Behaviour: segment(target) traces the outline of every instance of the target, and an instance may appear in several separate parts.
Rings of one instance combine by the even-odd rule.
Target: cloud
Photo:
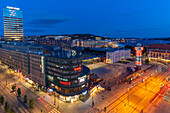
[[[27,26],[36,27],[55,27],[56,25],[57,24],[69,21],[70,20],[72,20],[70,18],[66,18],[56,19],[48,18],[50,19],[35,19],[31,21],[30,20],[27,24]]]

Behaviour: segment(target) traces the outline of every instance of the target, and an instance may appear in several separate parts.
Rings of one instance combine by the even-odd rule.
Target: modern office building
[[[24,43],[14,42],[16,43],[12,43],[2,44],[2,45],[0,49],[0,60],[1,62],[6,64],[7,65],[11,68],[22,73],[23,77],[24,78],[32,84],[39,87],[39,88],[43,89],[44,86],[51,90],[48,91],[52,91],[57,92],[58,96],[62,101],[66,101],[71,102],[79,100],[79,98],[88,95],[90,86],[90,69],[82,65],[82,61],[81,52],[80,52],[73,50],[56,50],[54,51],[50,54],[45,54],[44,49],[46,49],[45,47],[34,44]]]
[[[170,45],[166,44],[151,44],[151,45],[148,49],[148,55],[149,61],[157,61],[166,63],[170,63]]]
[[[23,39],[23,15],[22,11],[18,8],[12,7],[6,7],[8,8],[4,8],[3,11],[3,15],[4,31],[4,38],[5,36],[4,40],[9,42],[18,41],[22,41]]]
[[[11,43],[7,44],[2,44],[2,46],[0,49],[0,60],[4,63],[6,64],[11,68],[17,71],[22,73],[23,77],[27,80],[32,82],[32,81],[38,84],[40,85],[38,86],[45,86],[45,74],[44,63],[43,48],[42,46],[32,45],[25,43]]]

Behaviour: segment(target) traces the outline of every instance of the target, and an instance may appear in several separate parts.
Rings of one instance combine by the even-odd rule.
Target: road
[[[165,80],[162,80],[170,73],[164,74],[164,72],[154,74],[152,77],[149,78],[145,81],[141,83],[140,83],[132,88],[128,90],[128,88],[127,87],[127,92],[120,97],[118,98],[108,106],[107,105],[106,112],[109,113],[132,113],[130,112],[136,113],[141,112],[142,109],[145,109],[152,99],[157,93],[159,91],[162,84],[163,83],[165,83]],[[129,100],[128,98],[129,96]]]
[[[22,113],[28,113],[26,112],[35,113],[40,113],[42,109],[42,112],[45,113],[50,113],[48,112],[55,113],[59,113],[55,108],[48,103],[42,98],[35,93],[31,91],[31,90],[27,88],[23,85],[21,84],[19,78],[16,77],[16,76],[12,74],[8,74],[4,73],[5,72],[1,69],[0,68],[0,73],[1,83],[0,90],[1,90],[0,94],[4,96],[8,101],[11,106],[16,112],[17,113],[17,112]],[[21,104],[22,103],[18,104],[18,100],[17,97],[14,92],[12,93],[11,91],[12,84],[15,84],[16,82],[17,87],[21,88],[21,93],[22,91],[21,97],[23,98],[26,92],[26,94],[28,99],[27,99],[29,103],[30,98],[31,99],[35,100],[34,101],[34,107],[33,109],[29,108],[27,109]],[[9,87],[6,87],[6,80],[8,84],[7,86]],[[11,85],[9,85],[10,83]],[[18,110],[19,109],[21,110]]]

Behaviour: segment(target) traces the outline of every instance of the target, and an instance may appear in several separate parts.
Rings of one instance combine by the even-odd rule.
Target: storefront
[[[71,103],[75,101],[78,101],[79,99],[79,95],[71,96],[65,96],[59,95],[59,99],[66,102],[71,102]]]

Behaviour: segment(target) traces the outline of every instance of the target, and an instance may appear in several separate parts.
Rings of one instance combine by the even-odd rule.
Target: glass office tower
[[[23,15],[22,11],[18,8],[12,7],[8,7],[7,5],[7,8],[4,8],[3,11],[4,28],[4,36],[5,41],[22,41],[23,39]]]

